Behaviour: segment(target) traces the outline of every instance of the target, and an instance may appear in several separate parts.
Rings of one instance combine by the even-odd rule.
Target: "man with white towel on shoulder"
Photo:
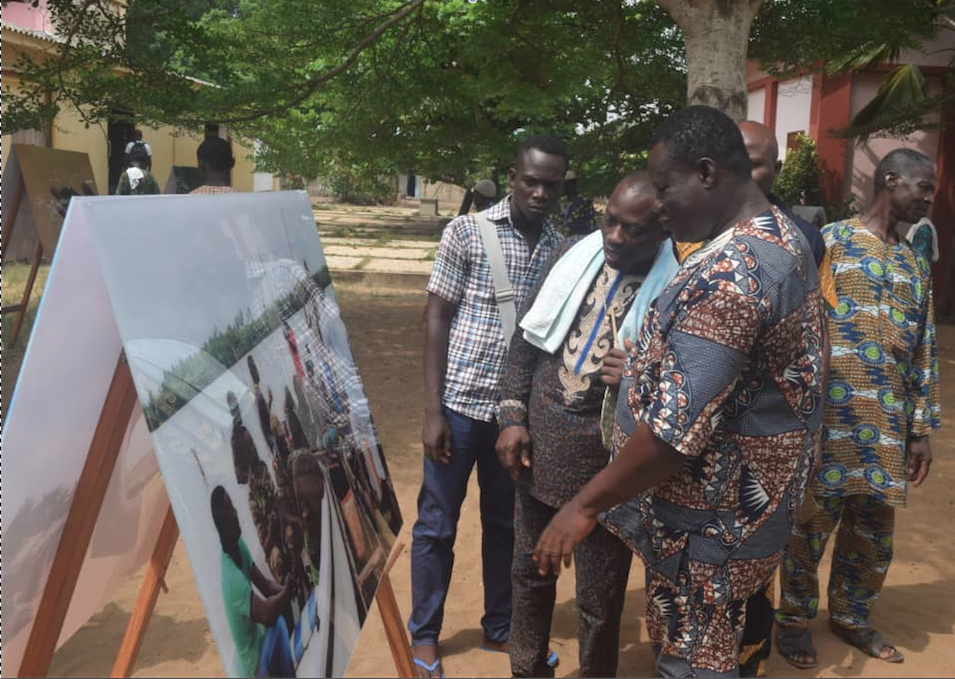
[[[514,676],[553,677],[553,668],[546,663],[556,591],[556,575],[541,575],[531,555],[542,531],[561,507],[610,461],[602,430],[602,415],[613,418],[615,393],[626,358],[623,338],[635,337],[647,308],[680,268],[658,219],[656,193],[645,171],[624,177],[611,196],[599,233],[565,241],[546,266],[512,341],[501,384],[502,396],[498,419],[501,431],[497,444],[498,457],[516,480],[515,545],[512,573],[511,666]],[[617,676],[620,622],[631,559],[631,549],[600,526],[575,549],[580,676]]]

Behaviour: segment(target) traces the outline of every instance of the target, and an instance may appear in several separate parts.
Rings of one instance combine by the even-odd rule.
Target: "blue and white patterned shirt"
[[[490,267],[475,217],[465,214],[451,221],[443,233],[427,290],[458,306],[451,322],[443,400],[443,404],[452,410],[473,419],[491,421],[495,418],[499,396],[499,383],[507,350],[505,343]],[[519,310],[539,279],[542,267],[556,249],[561,238],[551,221],[545,221],[538,244],[531,252],[523,235],[511,223],[510,195],[500,202],[487,210],[486,215],[495,223],[509,276],[515,295],[515,305]]]

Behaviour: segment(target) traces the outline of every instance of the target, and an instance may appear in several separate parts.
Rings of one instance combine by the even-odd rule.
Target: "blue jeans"
[[[481,623],[486,638],[494,643],[507,641],[509,637],[511,610],[511,585],[510,572],[514,541],[514,483],[499,462],[494,449],[498,433],[497,423],[475,420],[445,408],[452,439],[451,461],[446,465],[425,459],[423,480],[418,499],[418,518],[413,529],[412,556],[412,610],[408,625],[413,645],[436,645],[440,634],[454,559],[453,549],[461,507],[466,495],[471,472],[476,463],[481,492],[482,552],[485,610]]]
[[[296,672],[295,666],[293,661],[290,640],[290,635],[284,619],[281,615],[276,619],[276,624],[268,629],[260,651],[259,665],[257,673],[257,677],[294,677]]]

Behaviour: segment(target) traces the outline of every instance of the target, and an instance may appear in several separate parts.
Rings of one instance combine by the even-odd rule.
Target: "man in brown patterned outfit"
[[[619,184],[610,199],[600,234],[565,241],[542,273],[541,282],[526,305],[523,326],[534,312],[535,300],[550,308],[547,277],[563,278],[582,261],[593,262],[580,277],[577,290],[587,290],[581,299],[569,298],[563,313],[573,315],[565,336],[547,343],[519,330],[513,338],[504,372],[499,420],[502,429],[497,445],[498,457],[516,480],[515,547],[512,569],[513,598],[510,643],[511,670],[515,676],[554,677],[546,659],[556,591],[556,575],[542,576],[530,556],[541,533],[556,512],[608,463],[609,456],[601,437],[601,413],[606,387],[618,385],[625,352],[615,347],[616,329],[622,324],[665,236],[654,208],[655,192],[645,173],[632,173]],[[620,622],[632,554],[625,544],[599,527],[575,550],[580,646],[580,676],[616,676]]]

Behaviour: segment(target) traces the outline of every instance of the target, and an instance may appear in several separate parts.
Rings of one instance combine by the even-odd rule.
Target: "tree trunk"
[[[750,30],[754,17],[765,0],[657,0],[659,5],[669,13],[684,35],[688,82],[688,105],[701,104],[718,108],[735,120],[742,121],[747,117],[748,97],[745,79],[747,50]]]

